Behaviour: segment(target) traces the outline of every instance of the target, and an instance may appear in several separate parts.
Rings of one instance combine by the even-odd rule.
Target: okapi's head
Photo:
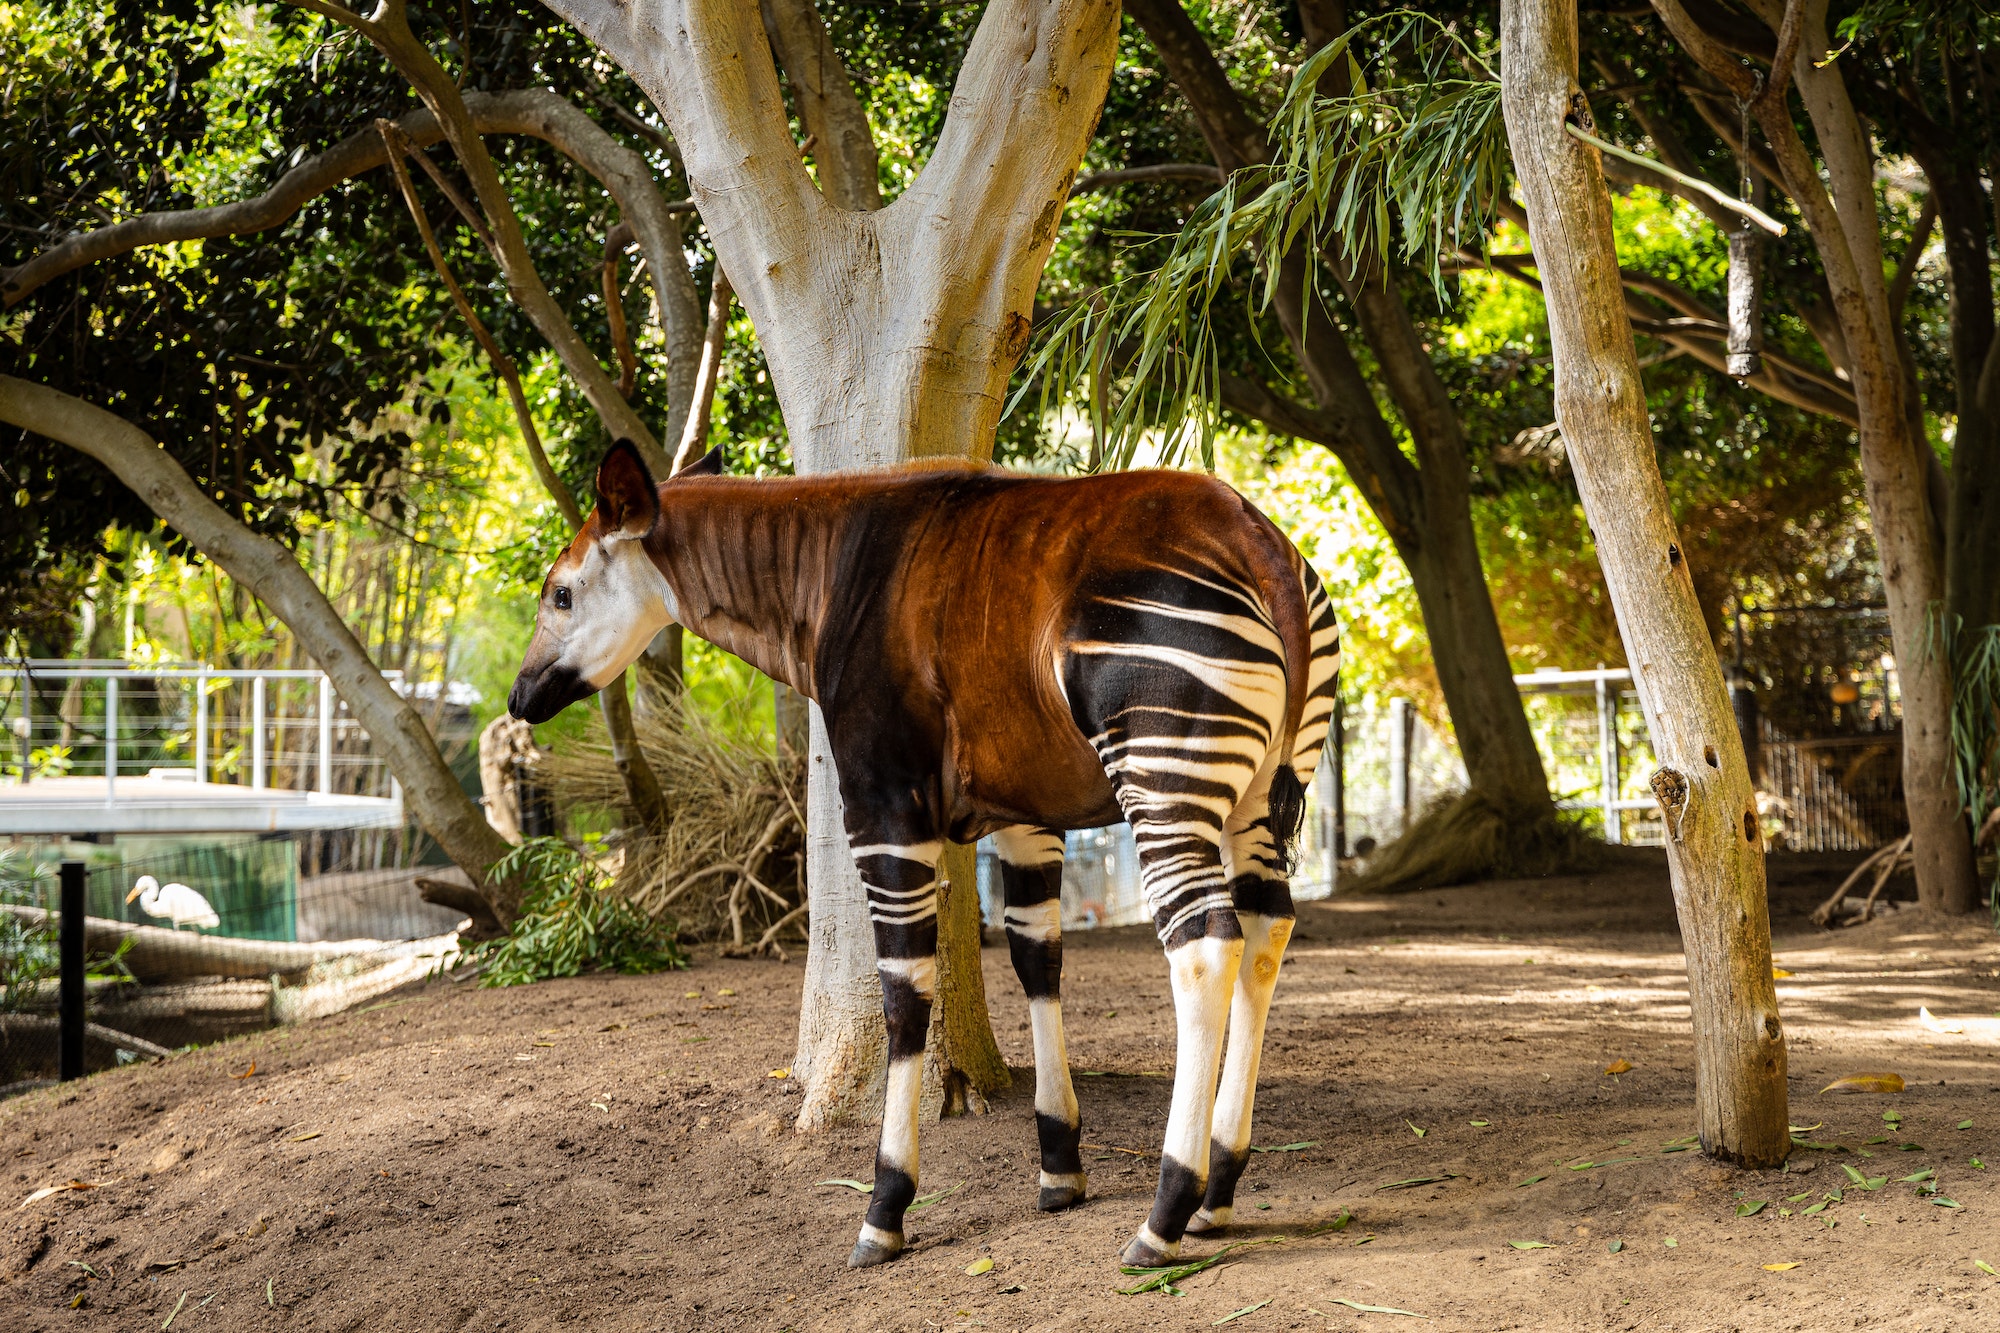
[[[507,702],[511,715],[538,724],[610,684],[638,657],[657,632],[673,622],[677,612],[672,589],[647,550],[647,539],[660,515],[658,489],[632,442],[620,439],[606,454],[596,475],[597,505],[576,537],[552,567],[543,584],[534,634]],[[678,475],[719,470],[719,454],[711,454]]]

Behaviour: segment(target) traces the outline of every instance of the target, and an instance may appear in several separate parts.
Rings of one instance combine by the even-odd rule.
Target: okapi
[[[1031,1007],[1043,1211],[1084,1200],[1079,1108],[1068,1071],[1060,1006],[1062,831],[1131,822],[1146,904],[1167,954],[1177,1018],[1176,1072],[1155,1205],[1122,1254],[1126,1264],[1156,1266],[1177,1256],[1183,1235],[1226,1227],[1251,1140],[1251,1111],[1265,1022],[1294,918],[1288,860],[1332,713],[1339,654],[1337,620],[1315,574],[1275,525],[1224,484],[1205,476],[1157,470],[1058,480],[963,464],[811,478],[755,480],[723,477],[715,454],[656,486],[632,446],[621,440],[599,466],[596,509],[543,584],[535,633],[508,701],[512,715],[539,723],[617,679],[658,630],[675,621],[814,699],[822,712],[875,936],[891,1063],[873,1194],[849,1266],[873,1266],[897,1256],[918,1178],[917,1119],[921,1064],[935,989],[937,866],[944,843],[993,835],[1000,855],[1008,947]]]

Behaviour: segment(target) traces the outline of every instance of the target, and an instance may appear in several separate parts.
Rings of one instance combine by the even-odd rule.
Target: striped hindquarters
[[[1109,576],[1087,591],[1064,657],[1062,679],[1075,721],[1096,751],[1134,833],[1141,859],[1147,902],[1159,934],[1170,945],[1183,934],[1215,928],[1210,916],[1234,918],[1219,852],[1225,824],[1282,736],[1287,700],[1284,645],[1257,593],[1213,571],[1153,569]]]

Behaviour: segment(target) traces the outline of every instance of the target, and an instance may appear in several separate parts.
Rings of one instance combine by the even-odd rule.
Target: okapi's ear
[[[642,537],[651,529],[659,511],[658,494],[654,483],[634,444],[628,439],[619,439],[609,450],[600,464],[595,480],[601,529],[606,536]]]
[[[724,459],[721,447],[717,445],[699,458],[689,463],[673,475],[677,478],[699,476],[721,476],[724,471]]]

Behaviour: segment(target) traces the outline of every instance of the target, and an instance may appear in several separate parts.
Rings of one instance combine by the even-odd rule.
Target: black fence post
[[[59,1079],[68,1081],[85,1075],[85,980],[86,866],[80,861],[64,861],[60,869],[59,986]]]

